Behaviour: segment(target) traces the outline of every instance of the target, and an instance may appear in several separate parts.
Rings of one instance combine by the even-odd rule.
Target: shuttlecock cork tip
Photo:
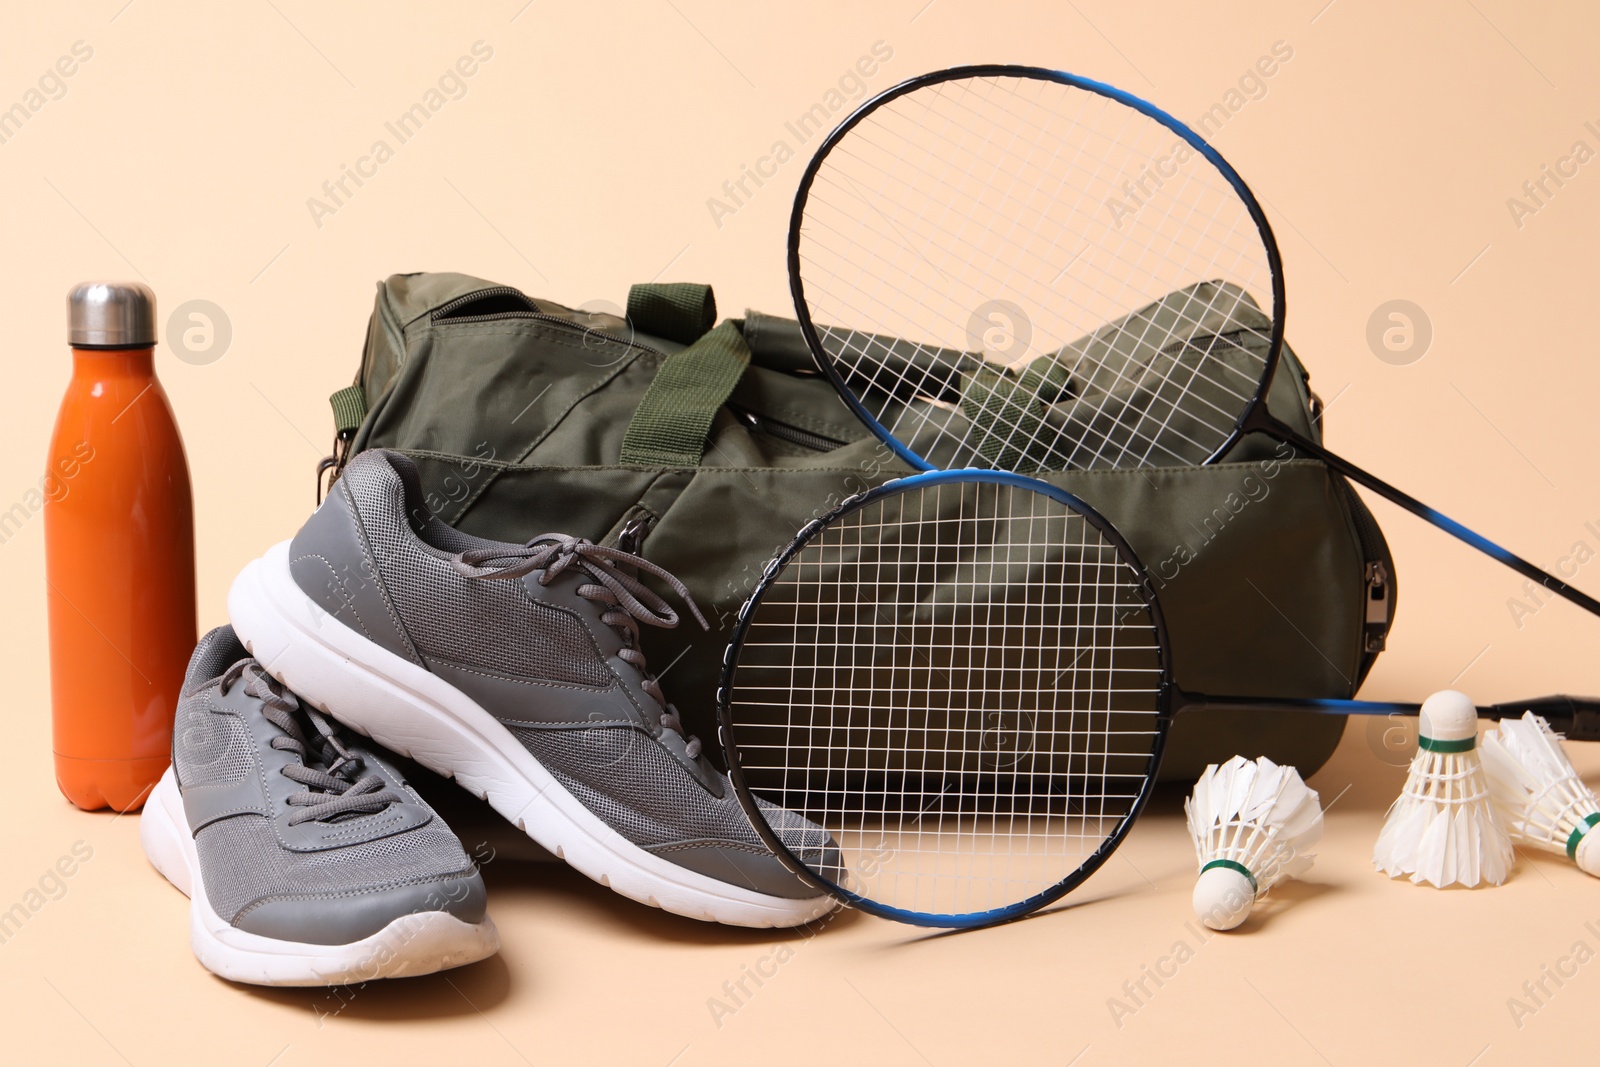
[[[1591,876],[1600,877],[1600,825],[1591,824],[1589,830],[1581,837],[1572,851],[1572,858],[1578,867]]]
[[[1471,699],[1461,692],[1450,690],[1435,692],[1421,705],[1419,727],[1419,743],[1423,748],[1438,751],[1462,751],[1472,748],[1476,743],[1478,718],[1476,708]]]
[[[1251,912],[1256,896],[1255,880],[1243,866],[1229,861],[1215,861],[1202,869],[1194,890],[1193,903],[1196,914],[1207,927],[1220,931],[1232,930],[1242,924]]]

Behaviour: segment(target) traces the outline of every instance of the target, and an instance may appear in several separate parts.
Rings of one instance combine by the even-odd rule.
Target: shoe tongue
[[[209,632],[201,638],[191,656],[181,691],[186,695],[194,693],[222,675],[239,660],[249,658],[249,653],[238,640],[231,626],[226,624]]]
[[[401,507],[414,530],[420,530],[433,517],[426,505],[419,472],[412,458],[397,452],[384,450],[383,456],[400,480],[402,492]]]

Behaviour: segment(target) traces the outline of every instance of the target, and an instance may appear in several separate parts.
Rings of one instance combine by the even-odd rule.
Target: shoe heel
[[[140,842],[147,859],[160,874],[187,896],[193,897],[195,885],[194,867],[196,859],[192,837],[188,831],[181,798],[170,766],[152,791],[140,816]]]

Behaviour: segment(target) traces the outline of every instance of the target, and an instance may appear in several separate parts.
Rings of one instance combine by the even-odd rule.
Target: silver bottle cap
[[[68,296],[69,345],[83,347],[147,347],[156,344],[155,315],[155,295],[148,286],[137,282],[86,282],[75,287]]]

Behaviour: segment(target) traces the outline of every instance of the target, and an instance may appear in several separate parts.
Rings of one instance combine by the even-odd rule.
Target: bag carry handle
[[[640,332],[684,344],[691,344],[711,330],[716,320],[716,304],[711,286],[689,283],[648,283],[630,286],[626,313],[627,323]]]
[[[694,467],[701,463],[713,419],[739,382],[750,361],[750,350],[735,323],[730,320],[711,330],[716,305],[709,286],[676,284],[668,285],[636,285],[629,291],[628,322],[642,331],[690,345],[665,359],[625,430],[619,461],[624,465]]]
[[[982,366],[966,376],[959,405],[978,433],[978,452],[988,466],[1002,470],[1023,470],[1025,459],[1036,470],[1042,466],[1049,451],[1050,434],[1046,430],[1046,399],[1066,395],[1070,381],[1069,370],[1052,354],[1037,358],[1018,374],[1008,369]]]

